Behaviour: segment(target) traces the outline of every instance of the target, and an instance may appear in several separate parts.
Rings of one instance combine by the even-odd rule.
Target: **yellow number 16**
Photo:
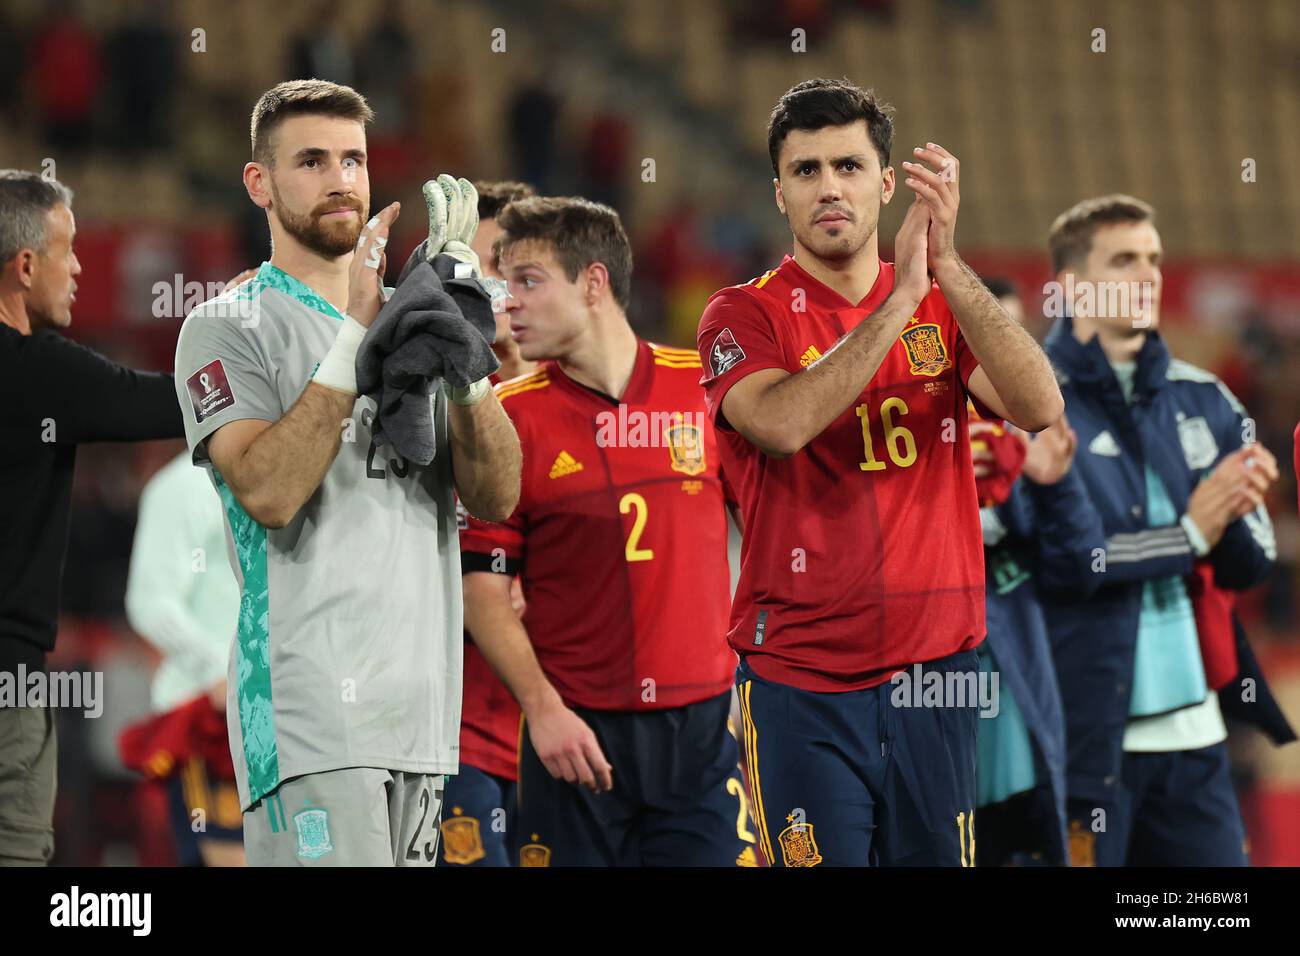
[[[916,461],[917,452],[913,433],[905,427],[895,424],[894,413],[908,415],[908,408],[904,400],[898,397],[888,397],[881,405],[879,415],[883,428],[885,446],[891,461],[898,467],[908,467]],[[864,447],[865,461],[858,463],[862,471],[878,471],[886,468],[886,463],[877,459],[874,453],[870,425],[870,410],[868,405],[863,404],[856,407],[856,414],[860,418]]]

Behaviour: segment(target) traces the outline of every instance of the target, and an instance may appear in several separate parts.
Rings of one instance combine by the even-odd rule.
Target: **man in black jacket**
[[[54,719],[47,694],[29,695],[28,688],[44,682],[45,655],[54,647],[76,451],[81,442],[182,438],[183,428],[171,374],[132,371],[64,338],[59,331],[69,326],[80,265],[72,249],[75,230],[70,191],[56,181],[18,170],[0,170],[0,865],[43,865],[52,856],[56,758]]]

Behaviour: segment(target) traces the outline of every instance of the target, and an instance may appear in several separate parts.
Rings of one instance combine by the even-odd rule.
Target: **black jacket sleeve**
[[[63,444],[103,441],[132,441],[183,437],[184,431],[172,375],[159,372],[143,372],[123,367],[94,351],[51,331],[33,334],[21,369],[26,382],[22,392],[26,407],[47,439]]]

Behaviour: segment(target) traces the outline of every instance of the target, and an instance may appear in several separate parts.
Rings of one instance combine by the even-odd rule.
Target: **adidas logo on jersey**
[[[1109,457],[1119,457],[1121,451],[1116,441],[1109,431],[1101,431],[1089,444],[1088,449],[1092,454]]]
[[[562,450],[557,456],[549,471],[549,478],[554,479],[577,473],[585,467],[566,451]]]
[[[806,367],[820,358],[822,353],[814,346],[811,346],[803,352],[800,358],[800,362],[801,366]]]

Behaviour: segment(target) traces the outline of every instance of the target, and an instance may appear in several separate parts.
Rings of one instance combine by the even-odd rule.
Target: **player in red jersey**
[[[742,565],[728,636],[742,659],[737,673],[755,819],[765,855],[774,865],[973,863],[976,705],[982,704],[975,648],[984,638],[982,545],[966,421],[967,395],[993,416],[1037,432],[1060,417],[1063,403],[1048,362],[1032,338],[1010,319],[954,250],[960,174],[957,159],[936,143],[917,150],[903,168],[914,197],[895,241],[896,264],[879,259],[877,226],[880,209],[895,193],[895,172],[889,165],[893,111],[847,81],[809,80],[786,92],[772,114],[768,133],[777,205],[791,225],[795,252],[762,278],[714,294],[701,320],[698,338],[709,410],[716,423],[724,468],[737,490],[743,515]]]
[[[727,865],[750,859],[737,817],[746,804],[736,771],[737,746],[726,727],[735,657],[724,639],[728,601],[727,528],[717,446],[699,387],[700,362],[694,351],[664,347],[638,339],[626,319],[631,273],[631,249],[615,211],[581,199],[534,198],[512,203],[501,213],[500,263],[513,295],[507,302],[514,337],[524,359],[547,359],[535,373],[498,385],[498,393],[521,436],[526,460],[523,497],[513,516],[502,525],[473,521],[462,537],[466,626],[485,656],[521,704],[526,718],[520,744],[518,820],[521,865]],[[508,583],[517,571],[527,602],[522,624],[511,608]]]
[[[517,746],[520,716],[518,705],[466,633],[460,743],[460,772],[446,779],[442,825],[443,864],[454,866],[509,866],[513,855],[515,788],[517,777]],[[471,246],[479,258],[485,277],[502,280],[493,246],[501,231],[495,218],[507,203],[536,194],[525,182],[477,182],[479,224]],[[537,363],[524,360],[511,336],[507,312],[502,308],[497,313],[497,329],[492,348],[502,366],[490,377],[493,384],[533,371]],[[516,613],[522,611],[522,595],[516,579],[511,592]],[[465,531],[467,514],[459,508],[460,528]]]

